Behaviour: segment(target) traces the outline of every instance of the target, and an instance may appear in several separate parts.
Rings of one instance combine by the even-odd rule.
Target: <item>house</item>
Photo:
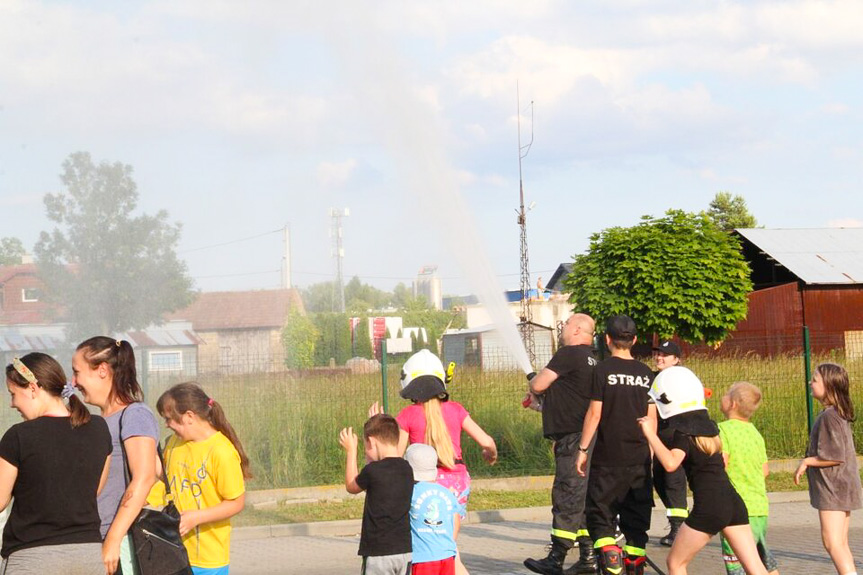
[[[201,341],[198,348],[198,368],[201,373],[220,373],[224,374],[281,371],[285,369],[281,332],[292,309],[305,313],[299,291],[292,289],[268,290],[200,293],[190,306],[167,315],[168,319],[188,321]]]
[[[52,319],[57,309],[44,299],[44,284],[38,276],[36,264],[32,263],[0,267],[0,325],[27,325],[51,323]]]
[[[503,337],[492,324],[479,327],[449,331],[442,336],[442,355],[443,363],[455,362],[458,367],[473,367],[485,371],[499,371],[518,370],[519,366],[515,357],[506,346]],[[536,363],[535,367],[545,366],[550,360],[555,350],[556,331],[546,326],[532,323]]]

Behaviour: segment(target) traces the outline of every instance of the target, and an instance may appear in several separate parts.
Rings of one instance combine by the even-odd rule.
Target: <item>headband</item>
[[[12,361],[12,364],[14,368],[28,383],[33,384],[38,384],[37,379],[33,373],[19,358],[15,357]]]

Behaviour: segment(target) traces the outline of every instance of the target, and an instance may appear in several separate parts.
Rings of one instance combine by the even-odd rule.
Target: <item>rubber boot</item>
[[[524,561],[524,566],[533,572],[545,575],[563,575],[563,564],[567,554],[571,546],[571,542],[553,536],[551,539],[552,543],[547,557],[538,560],[529,558]]]
[[[621,575],[624,571],[624,562],[622,549],[616,545],[608,545],[600,548],[599,559],[600,569],[599,573],[603,575]]]
[[[665,536],[660,539],[660,544],[667,547],[671,547],[681,526],[684,521],[682,518],[676,517],[671,517],[669,520],[669,531]]]
[[[626,557],[624,561],[626,575],[644,575],[646,559],[643,555],[639,557]]]
[[[579,548],[579,558],[577,562],[564,571],[564,575],[574,575],[595,574],[597,571],[597,556],[594,549],[592,541],[587,537],[582,537],[577,540]]]

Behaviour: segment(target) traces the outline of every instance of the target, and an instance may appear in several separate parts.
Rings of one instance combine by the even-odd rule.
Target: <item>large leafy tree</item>
[[[314,351],[314,360],[316,365],[324,366],[329,364],[330,359],[334,360],[337,365],[344,365],[352,356],[349,316],[345,314],[331,313],[317,313],[312,316],[312,320],[316,328],[317,340]]]
[[[89,153],[77,151],[64,161],[61,179],[66,192],[46,195],[44,199],[48,218],[57,225],[51,232],[42,232],[35,248],[40,274],[45,283],[49,297],[64,307],[71,325],[70,336],[76,338],[140,328],[160,322],[164,313],[183,307],[192,300],[191,283],[184,263],[176,256],[176,247],[180,234],[180,224],[168,222],[168,213],[163,210],[153,215],[135,215],[139,193],[132,177],[132,167],[118,162],[93,162]]]
[[[285,353],[285,365],[291,369],[303,369],[312,367],[315,363],[315,355],[316,345],[319,335],[317,328],[312,319],[296,310],[292,309],[281,335],[283,345]]]
[[[721,341],[747,313],[747,294],[752,288],[749,268],[742,256],[737,238],[719,229],[705,213],[695,214],[670,209],[663,218],[644,216],[638,225],[631,227],[613,227],[592,235],[587,254],[575,256],[573,270],[564,283],[575,309],[591,314],[600,323],[614,314],[627,314],[635,320],[642,334],[656,333],[663,337],[678,336],[685,341],[715,343]]]
[[[739,228],[753,228],[758,226],[757,220],[749,211],[744,198],[739,195],[733,195],[729,192],[717,192],[714,198],[709,205],[708,215],[716,226],[725,231],[729,231]]]
[[[7,265],[13,265],[20,264],[26,252],[23,244],[20,239],[12,237],[0,238],[0,266]]]

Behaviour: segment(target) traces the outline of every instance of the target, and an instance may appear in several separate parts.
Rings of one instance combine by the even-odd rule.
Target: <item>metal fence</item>
[[[339,483],[343,477],[344,456],[337,442],[338,430],[348,425],[360,430],[372,402],[385,400],[392,414],[409,404],[398,396],[400,364],[389,363],[385,372],[356,373],[344,368],[314,370],[301,373],[288,372],[257,357],[249,357],[226,373],[222,366],[198,362],[196,379],[224,408],[250,456],[255,477],[250,487],[257,489]],[[709,406],[712,417],[722,420],[718,400],[735,381],[746,380],[762,388],[764,402],[752,420],[764,436],[769,455],[774,458],[801,457],[807,443],[807,356],[812,368],[824,360],[843,364],[851,374],[853,400],[863,410],[863,353],[863,335],[838,339],[829,334],[830,341],[841,341],[843,345],[830,348],[818,347],[827,337],[812,333],[811,345],[820,352],[808,356],[802,332],[783,342],[783,353],[766,354],[745,351],[739,344],[732,349],[695,348],[686,352],[682,362],[696,373],[713,393]],[[552,474],[553,464],[550,442],[541,435],[541,415],[521,406],[527,383],[524,373],[512,371],[491,371],[473,367],[457,367],[450,389],[451,399],[462,403],[480,425],[495,438],[499,449],[499,463],[493,467],[486,466],[475,443],[465,436],[463,442],[465,460],[474,477]],[[162,370],[142,377],[147,402],[153,407],[160,394],[171,385],[190,377]],[[0,410],[0,425],[3,429],[20,420],[16,410]],[[863,426],[854,424],[857,449],[863,448]],[[500,348],[484,350],[489,356],[509,354]]]

